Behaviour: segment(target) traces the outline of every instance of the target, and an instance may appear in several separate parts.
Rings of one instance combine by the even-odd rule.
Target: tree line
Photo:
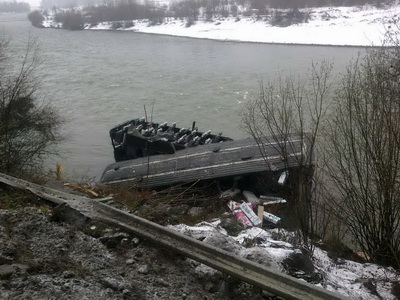
[[[235,0],[183,0],[171,3],[168,7],[146,3],[142,4],[134,0],[115,0],[101,4],[85,6],[79,9],[73,8],[63,9],[54,5],[50,11],[34,12],[36,21],[40,14],[43,18],[50,13],[54,15],[54,19],[62,24],[63,28],[75,30],[84,28],[84,24],[96,25],[101,22],[115,22],[115,28],[124,27],[130,27],[135,24],[131,21],[145,19],[149,20],[149,25],[161,24],[166,20],[170,18],[187,20],[186,26],[190,26],[200,18],[210,21],[218,18],[248,16],[255,16],[264,20],[274,26],[288,26],[299,23],[307,22],[309,19],[309,11],[303,9],[313,7],[339,6],[376,5],[383,5],[390,4],[393,0],[385,0],[378,2],[370,0]],[[31,22],[35,26],[40,26],[40,22]]]
[[[0,12],[11,12],[16,13],[29,12],[30,10],[30,6],[29,4],[25,2],[9,1],[10,2],[6,1],[4,2],[0,2]]]

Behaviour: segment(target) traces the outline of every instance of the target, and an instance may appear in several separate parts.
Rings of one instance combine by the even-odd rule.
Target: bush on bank
[[[21,59],[12,56],[7,38],[3,36],[0,39],[0,172],[14,174],[20,174],[24,172],[37,171],[41,166],[45,158],[52,154],[51,146],[55,145],[62,140],[59,130],[63,122],[61,118],[51,103],[40,96],[40,79],[35,72],[40,64],[37,41],[32,40],[28,42],[26,53]]]

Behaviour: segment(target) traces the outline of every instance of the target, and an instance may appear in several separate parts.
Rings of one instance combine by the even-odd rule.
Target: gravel
[[[261,291],[247,284],[240,282],[210,268],[161,248],[146,241],[100,224],[89,223],[82,229],[70,224],[51,220],[51,210],[29,207],[16,210],[0,210],[0,299],[162,299],[186,299],[190,300],[201,299],[269,299],[269,296],[262,296]]]

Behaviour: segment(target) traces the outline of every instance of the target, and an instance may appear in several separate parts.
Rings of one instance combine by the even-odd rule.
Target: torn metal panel
[[[207,179],[221,178],[266,171],[270,171],[272,164],[276,170],[297,166],[300,160],[304,161],[301,156],[309,154],[303,152],[304,146],[302,145],[304,141],[297,134],[290,137],[290,151],[287,161],[283,161],[280,149],[277,142],[268,142],[267,138],[263,143],[264,155],[260,152],[259,144],[252,138],[234,141],[228,141],[221,143],[204,145],[196,147],[183,149],[172,154],[155,155],[113,163],[106,168],[101,179],[102,183],[113,184],[118,184],[127,183],[139,186],[151,187],[175,184]]]

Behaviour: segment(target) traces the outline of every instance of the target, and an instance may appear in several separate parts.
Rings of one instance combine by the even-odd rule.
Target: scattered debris
[[[193,216],[198,216],[204,213],[205,212],[205,208],[203,207],[192,207],[192,209],[191,207],[187,213],[188,215]]]
[[[260,195],[260,199],[265,200],[267,200],[267,202],[263,202],[263,205],[267,205],[276,204],[285,203],[287,202],[284,198],[280,197],[272,196]]]
[[[263,202],[263,205],[269,205],[278,204],[282,204],[287,203],[287,201],[283,199],[284,200],[278,200]]]
[[[263,217],[268,221],[273,223],[276,224],[282,219],[270,213],[264,211],[263,213]]]
[[[243,196],[248,202],[239,203],[235,201],[229,201],[228,204],[229,209],[231,210],[236,219],[248,227],[254,226],[258,226],[262,227],[262,220],[264,219],[276,225],[280,222],[281,218],[275,215],[270,212],[264,211],[264,206],[258,205],[261,201],[261,199],[272,199],[272,201],[263,202],[262,204],[268,206],[279,204],[283,204],[287,202],[286,200],[280,197],[272,196],[260,196],[260,198],[256,197],[255,194],[249,191],[243,191]],[[254,209],[257,208],[257,215],[255,214]]]
[[[243,191],[242,193],[245,199],[255,207],[260,203],[260,199],[254,195],[255,194],[249,191]]]
[[[251,204],[246,203],[242,203],[240,206],[240,208],[245,214],[250,221],[254,226],[257,226],[261,224],[261,220],[258,217],[254,212]]]
[[[62,164],[61,162],[57,162],[56,167],[56,179],[57,181],[61,181],[63,176],[63,169]]]
[[[224,191],[220,194],[220,198],[223,199],[231,199],[238,195],[241,191],[240,190],[236,188],[237,189],[229,189],[225,191]]]
[[[251,227],[249,226],[253,226],[252,222],[250,221],[246,215],[241,209],[236,209],[238,210],[233,211],[233,214],[238,221],[242,223],[246,226]]]
[[[84,193],[94,197],[99,197],[99,194],[93,190],[96,188],[94,186],[82,185],[76,184],[78,183],[72,183],[68,182],[63,185],[66,186],[70,187],[75,190],[77,190]]]
[[[285,172],[282,172],[279,178],[278,182],[280,185],[284,185],[289,175],[289,172],[287,171],[283,171]]]
[[[264,206],[260,205],[258,206],[257,215],[260,220],[261,220],[261,224],[260,222],[259,227],[261,227],[262,229],[263,224],[263,220]]]

